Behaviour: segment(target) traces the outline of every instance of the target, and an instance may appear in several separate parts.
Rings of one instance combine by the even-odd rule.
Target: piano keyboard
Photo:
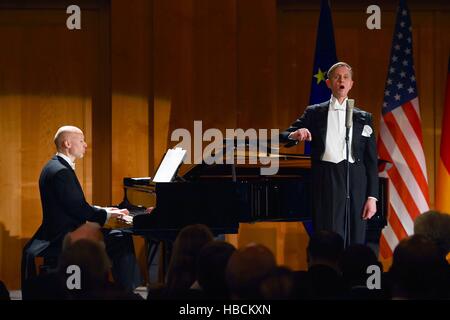
[[[146,208],[144,207],[140,208],[138,208],[128,209],[129,213],[129,216],[133,216],[133,217],[137,215],[144,214],[146,214]]]
[[[123,216],[119,218],[121,220],[127,224],[132,224],[133,222],[133,216],[129,215],[123,215]]]

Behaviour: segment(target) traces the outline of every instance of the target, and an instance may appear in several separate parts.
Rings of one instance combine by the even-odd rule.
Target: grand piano
[[[267,221],[289,222],[293,221],[308,222],[312,221],[311,194],[311,161],[309,156],[296,154],[279,153],[271,156],[278,157],[279,169],[277,174],[265,176],[260,173],[261,164],[249,164],[249,160],[241,164],[215,164],[181,165],[173,181],[168,183],[154,183],[148,178],[124,178],[124,198],[119,207],[128,209],[133,217],[132,230],[134,234],[144,236],[153,247],[149,248],[148,264],[155,257],[155,244],[173,241],[178,231],[186,225],[200,223],[209,226],[215,235],[239,233],[239,224]],[[380,177],[380,198],[377,204],[377,213],[368,223],[367,238],[369,242],[378,243],[381,230],[386,224],[387,200],[387,180]],[[239,155],[236,150],[235,157],[248,158],[248,150]],[[145,213],[145,207],[156,207],[151,214]]]
[[[239,223],[265,221],[306,221],[311,219],[310,196],[310,158],[303,156],[289,155],[281,155],[278,174],[271,176],[261,176],[257,165],[241,164],[206,165],[202,164],[185,168],[182,174],[175,182],[151,184],[149,180],[128,178],[124,178],[125,200],[119,205],[138,214],[134,216],[133,227],[135,231],[159,228],[179,230],[186,225],[200,223],[208,225],[216,234],[238,233]],[[139,214],[143,209],[129,204],[137,205],[130,198],[134,192],[143,192],[154,198],[152,202],[156,208],[151,214]]]
[[[129,209],[133,217],[133,231],[138,233],[142,230],[179,230],[186,225],[198,223],[206,224],[217,234],[238,233],[240,223],[246,223],[264,221],[311,221],[312,217],[310,181],[310,173],[311,161],[309,156],[294,154],[278,154],[279,162],[279,169],[276,175],[261,175],[260,170],[261,165],[248,163],[240,164],[214,164],[182,165],[174,181],[169,183],[153,183],[150,178],[124,178],[124,198],[118,207]],[[368,228],[383,228],[386,224],[386,204],[387,181],[380,177],[380,198],[377,204],[377,213],[369,222]],[[156,208],[151,214],[145,214],[145,208],[152,206]]]

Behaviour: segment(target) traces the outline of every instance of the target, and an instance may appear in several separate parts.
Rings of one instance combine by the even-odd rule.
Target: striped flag
[[[437,181],[436,198],[436,209],[446,213],[450,213],[450,139],[450,56],[449,58],[446,91],[446,95],[444,109],[444,114],[442,122],[442,130],[440,150],[440,157]]]
[[[383,230],[380,240],[380,253],[382,258],[386,259],[392,256],[392,252],[401,239],[413,233],[413,222],[416,217],[429,209],[429,195],[426,165],[424,153],[419,104],[412,52],[412,30],[409,12],[405,0],[400,0],[391,50],[390,63],[385,87],[382,113],[378,143],[378,150],[379,158],[391,163],[387,170],[379,174],[389,178],[389,193],[388,224]]]

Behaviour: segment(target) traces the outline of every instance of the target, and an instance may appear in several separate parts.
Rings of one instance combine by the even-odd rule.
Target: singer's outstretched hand
[[[307,128],[301,128],[293,132],[289,135],[289,138],[292,139],[301,141],[308,140],[306,141],[310,141],[312,140],[312,136],[310,132]]]

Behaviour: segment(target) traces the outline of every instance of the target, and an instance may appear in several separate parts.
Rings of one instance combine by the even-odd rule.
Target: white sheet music
[[[182,162],[187,152],[181,148],[176,148],[174,149],[170,149],[166,152],[165,156],[160,165],[154,177],[153,182],[171,182],[178,168]]]

